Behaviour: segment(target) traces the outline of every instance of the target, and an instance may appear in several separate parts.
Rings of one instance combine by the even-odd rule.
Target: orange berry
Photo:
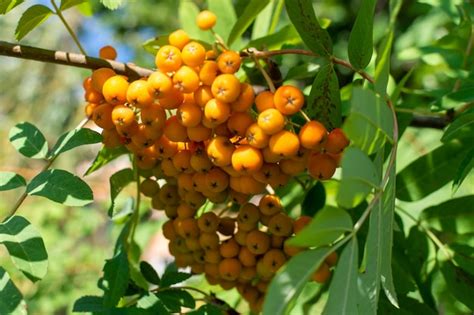
[[[279,132],[284,129],[285,123],[285,119],[283,115],[276,109],[271,108],[264,111],[259,114],[257,122],[259,126],[266,134],[271,135],[275,134]]]
[[[127,101],[127,92],[129,84],[124,76],[117,75],[113,76],[106,80],[103,86],[102,93],[104,97],[107,102],[113,105],[122,104]]]
[[[239,260],[234,258],[227,258],[222,260],[219,264],[219,274],[221,278],[228,281],[232,281],[237,279],[240,273],[242,268],[241,264]]]
[[[234,149],[234,145],[230,142],[228,138],[219,136],[212,139],[209,143],[207,148],[207,152],[208,156],[214,165],[222,167],[225,166],[230,165],[232,160],[232,156]]]
[[[283,130],[271,136],[269,142],[269,147],[271,152],[282,157],[291,157],[296,155],[298,151],[299,147],[299,140],[298,136],[289,131]]]
[[[226,103],[217,99],[210,99],[212,100],[208,101],[204,108],[204,114],[207,119],[209,119],[212,124],[216,126],[227,121],[230,115],[230,108],[229,104]]]
[[[281,250],[277,249],[272,249],[265,253],[265,254],[263,258],[263,263],[270,271],[274,273],[278,271],[278,270],[286,261],[287,260],[285,255]]]
[[[203,10],[197,15],[196,19],[196,23],[199,28],[203,30],[208,30],[215,26],[217,18],[215,14],[212,12],[207,10]]]
[[[261,149],[265,148],[268,144],[269,142],[269,138],[270,138],[258,124],[259,123],[253,123],[247,128],[245,136],[247,141],[249,145],[256,148]]]
[[[246,243],[248,248],[250,252],[256,255],[260,255],[266,253],[270,247],[270,244],[271,240],[269,235],[261,231],[257,230],[253,230],[247,234]]]
[[[134,122],[135,122],[135,116],[134,111],[130,108],[126,106],[122,105],[118,105],[113,108],[112,113],[112,117],[113,123],[117,126],[121,126],[126,127],[130,125]]]
[[[260,200],[259,204],[259,208],[263,215],[270,216],[276,215],[277,214],[283,210],[283,205],[282,207],[280,199],[278,196],[274,195],[264,195]]]
[[[274,102],[275,106],[282,114],[287,115],[291,115],[296,113],[303,107],[304,103],[304,96],[300,89],[290,85],[286,85],[279,87],[276,91],[274,95]]]
[[[219,168],[212,168],[206,175],[206,188],[210,191],[214,193],[218,193],[223,191],[228,187],[229,183],[229,176],[223,171]]]
[[[209,264],[219,264],[222,259],[222,257],[220,254],[219,250],[205,250],[205,262]]]
[[[115,60],[117,56],[117,52],[116,51],[112,46],[108,45],[107,46],[103,46],[99,51],[99,57],[103,59]]]
[[[217,60],[218,67],[221,72],[224,73],[228,74],[232,74],[238,71],[240,67],[241,63],[241,59],[239,53],[234,51],[228,50],[220,54]]]
[[[106,80],[115,75],[117,74],[111,69],[109,68],[100,68],[98,69],[93,71],[92,75],[91,76],[91,85],[93,89],[97,92],[102,93],[103,86]]]
[[[174,177],[180,174],[180,170],[177,169],[174,165],[171,159],[167,158],[162,161],[161,166],[162,169],[164,174],[169,177]]]
[[[293,222],[291,218],[285,214],[280,212],[272,217],[268,223],[268,230],[273,234],[279,236],[289,236],[292,234],[293,228]]]
[[[238,97],[235,101],[231,103],[231,107],[233,111],[238,112],[243,112],[249,110],[254,102],[255,96],[252,86],[247,83],[241,83],[240,89],[240,93]]]
[[[239,254],[240,248],[239,244],[236,242],[234,238],[231,238],[221,243],[219,250],[222,257],[227,258],[231,258],[236,256]]]
[[[199,77],[201,81],[204,85],[211,86],[218,74],[218,66],[216,62],[211,60],[207,60],[209,61],[205,61],[201,68],[199,72]]]
[[[212,167],[212,163],[205,152],[201,150],[197,150],[193,155],[191,158],[190,163],[192,168],[197,172],[205,172],[211,169]]]
[[[115,126],[112,119],[112,111],[114,107],[113,105],[105,103],[96,107],[93,112],[92,117],[93,121],[97,124],[96,125],[104,129],[111,129],[115,127]]]
[[[263,158],[262,154],[260,150],[248,145],[241,145],[232,153],[232,165],[234,169],[238,172],[251,173],[257,172],[261,168],[263,164]]]
[[[193,186],[193,182],[192,179],[194,174],[192,173],[182,173],[178,175],[177,180],[177,184],[179,188],[180,189],[186,191],[192,191],[194,190]]]
[[[210,87],[205,85],[201,85],[193,94],[195,103],[201,107],[204,107],[207,103],[209,101],[214,98],[213,97],[212,92]]]
[[[247,112],[234,112],[229,118],[227,121],[227,125],[229,130],[232,134],[237,135],[241,137],[245,137],[247,129],[254,123],[254,121],[251,115]]]
[[[255,99],[255,104],[258,112],[261,113],[266,110],[268,109],[275,108],[274,100],[274,95],[275,94],[270,91],[263,91],[258,94]]]
[[[190,159],[192,155],[192,153],[188,150],[182,150],[178,152],[173,156],[172,160],[173,164],[177,170],[178,169],[181,172],[186,172],[190,171],[191,166],[190,165]]]
[[[304,250],[304,248],[290,245],[289,246],[287,241],[285,241],[283,246],[283,250],[286,255],[291,257],[296,255],[299,253]]]
[[[107,130],[108,129],[103,129],[101,134],[103,138],[103,143],[105,147],[110,148],[114,148],[122,146],[122,138],[117,132],[115,129],[111,129]]]
[[[222,74],[217,76],[211,86],[212,92],[215,98],[223,102],[230,103],[236,101],[239,96],[240,92],[240,83],[238,79],[234,75],[230,74]]]
[[[207,263],[209,264],[205,264],[204,268],[206,275],[208,275],[217,278],[219,277],[219,271],[218,264],[211,264]],[[216,283],[217,285],[217,282]]]
[[[191,238],[198,238],[200,234],[196,219],[192,218],[186,218],[181,220],[177,230],[178,234],[186,239]]]
[[[189,218],[193,218],[196,212],[196,209],[191,207],[188,205],[184,204],[180,204],[177,208],[177,212],[178,218],[184,219]]]
[[[177,145],[175,142],[171,141],[164,135],[158,139],[155,143],[159,156],[164,159],[164,158],[168,158],[174,156],[178,150]]]
[[[313,178],[321,180],[326,180],[331,178],[334,174],[337,167],[336,161],[327,154],[318,153],[310,156],[308,163],[308,172]]]
[[[217,250],[219,247],[219,238],[216,232],[204,232],[200,234],[199,238],[199,242],[202,248],[207,251],[210,250]]]
[[[301,173],[305,171],[306,167],[306,163],[293,159],[282,159],[279,163],[280,168],[282,172],[289,175],[294,176]]]
[[[198,208],[202,206],[206,201],[206,198],[200,193],[196,191],[191,191],[184,194],[184,200],[185,202],[193,207]]]
[[[187,139],[187,131],[186,127],[181,124],[178,119],[177,116],[171,116],[166,120],[164,130],[164,135],[170,140],[176,142],[185,142]]]
[[[151,197],[155,195],[159,192],[160,188],[158,184],[155,180],[150,179],[146,179],[141,182],[139,187],[141,193],[148,197]]]
[[[241,225],[241,224],[252,225],[256,225],[259,221],[260,217],[259,208],[253,204],[249,203],[246,203],[240,208],[239,213],[237,217],[237,221],[239,224],[239,229]],[[247,230],[248,232],[247,228],[242,230]]]
[[[245,230],[238,229],[236,233],[235,232],[234,237],[238,244],[242,246],[246,246],[246,239],[248,232],[249,231],[243,231]]]
[[[162,97],[168,93],[171,92],[173,86],[171,78],[165,74],[159,71],[157,71],[152,73],[149,77],[147,81],[148,89],[149,94],[150,94],[157,98],[161,98]]]
[[[213,212],[207,212],[203,214],[198,218],[198,226],[201,231],[205,233],[212,233],[216,231],[219,223],[219,217]]]
[[[104,98],[102,94],[98,92],[93,89],[89,89],[91,90],[86,90],[84,94],[84,98],[87,102],[99,104],[100,103],[104,100]]]
[[[244,246],[245,247],[241,247],[239,253],[239,259],[242,265],[246,267],[251,267],[256,265],[256,255],[253,254],[248,248]]]
[[[176,72],[173,76],[174,87],[180,91],[184,93],[192,93],[198,89],[199,85],[199,78],[197,73],[191,68],[187,66],[181,66]]]
[[[140,114],[141,120],[144,125],[157,128],[159,129],[163,129],[165,125],[166,119],[166,114],[164,110],[158,105],[153,104],[145,108],[141,109]]]
[[[325,150],[330,153],[335,154],[341,153],[344,149],[344,148],[348,146],[350,142],[349,141],[341,128],[335,128],[328,134],[327,139],[324,146]]]
[[[169,45],[163,45],[158,51],[155,58],[155,63],[158,69],[163,72],[168,72],[177,71],[181,66],[183,61],[182,60],[181,51],[177,48],[173,46]]]
[[[192,141],[198,142],[202,142],[207,140],[211,138],[212,134],[212,129],[208,128],[201,124],[199,124],[196,126],[187,128],[187,132],[188,138]]]
[[[238,279],[239,284],[249,283],[250,282],[255,278],[256,278],[257,274],[255,266],[253,266],[247,267],[243,266],[242,269]],[[239,261],[241,262],[242,266],[243,264],[241,260],[239,256]]]
[[[169,44],[179,49],[182,49],[190,40],[190,39],[187,33],[181,29],[178,29],[170,34],[168,38]]]
[[[173,221],[169,220],[162,225],[162,231],[165,238],[169,240],[175,239],[177,236],[177,234],[175,230],[173,225]]]
[[[280,161],[282,156],[275,154],[268,146],[262,149],[262,153],[264,158],[264,162],[267,163],[276,163]]]
[[[194,127],[200,124],[202,115],[202,111],[200,107],[192,103],[183,103],[178,107],[177,114],[178,119],[184,127]]]
[[[321,283],[321,284],[326,282],[330,277],[331,276],[331,272],[328,265],[327,264],[323,262],[322,264],[315,272],[312,276],[311,279],[316,282]]]
[[[272,164],[264,163],[261,169],[257,172],[251,175],[256,179],[256,180],[262,183],[271,183],[271,181],[276,179],[275,178],[280,174],[280,169],[278,165],[276,164]]]
[[[159,103],[162,108],[165,109],[175,109],[177,108],[183,103],[184,99],[184,95],[178,89],[172,88],[169,92],[159,99]]]
[[[205,59],[206,52],[204,47],[200,44],[197,42],[190,42],[184,46],[181,52],[181,56],[184,64],[185,64],[191,67],[195,67],[200,66],[204,63]]]
[[[327,133],[327,131],[323,124],[317,121],[310,121],[305,124],[300,130],[299,135],[300,142],[302,147],[309,149],[316,149],[321,143],[325,141]]]
[[[150,94],[148,90],[148,82],[144,80],[137,80],[132,82],[129,86],[127,90],[126,97],[128,102],[133,105],[137,107],[143,108],[148,106],[153,103],[153,98]]]
[[[159,194],[161,201],[167,205],[177,205],[179,202],[179,198],[177,190],[177,186],[167,183],[160,188]]]

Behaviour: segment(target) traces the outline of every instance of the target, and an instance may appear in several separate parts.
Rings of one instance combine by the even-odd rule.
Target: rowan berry
[[[218,249],[214,250],[205,250],[205,262],[209,264],[218,264],[221,262],[222,258]]]
[[[204,108],[204,114],[206,118],[210,121],[213,126],[216,126],[223,123],[227,121],[230,116],[231,112],[230,106],[226,103],[215,98],[207,102]]]
[[[269,142],[269,147],[272,153],[279,156],[288,158],[296,155],[299,149],[300,145],[299,140],[297,135],[287,130],[283,130],[271,136]]]
[[[181,203],[181,204],[178,205],[177,210],[178,218],[184,219],[187,218],[193,218],[196,213],[197,210],[194,208],[189,206],[189,205]]]
[[[238,71],[240,67],[241,63],[241,59],[239,53],[234,51],[228,50],[220,54],[217,60],[218,67],[221,72],[224,73],[228,74],[232,74]]]
[[[93,89],[89,90],[86,90],[84,94],[84,98],[87,102],[92,103],[100,104],[101,103],[104,101],[104,97],[103,97],[102,93],[98,92]]]
[[[214,193],[218,193],[223,191],[228,188],[229,182],[229,176],[223,171],[219,168],[212,168],[206,175],[206,188],[210,191]]]
[[[255,96],[253,89],[251,85],[247,83],[241,83],[240,88],[240,93],[238,97],[235,101],[231,103],[231,107],[234,112],[244,112],[249,110],[254,102]]]
[[[102,137],[102,141],[105,147],[109,148],[113,148],[120,147],[123,143],[122,137],[121,137],[115,129],[103,129],[101,133]]]
[[[201,30],[208,30],[215,26],[217,18],[215,14],[212,12],[207,10],[203,10],[197,15],[196,19],[196,23]]]
[[[206,141],[212,137],[212,129],[206,127],[202,124],[200,123],[197,125],[192,127],[188,127],[187,130],[187,135],[188,137],[191,141],[200,142]]]
[[[287,115],[291,115],[296,113],[303,107],[304,101],[304,96],[302,92],[297,88],[293,86],[289,85],[285,85],[278,88],[275,92],[274,96],[274,100],[275,108],[279,110],[282,114]]]
[[[285,126],[285,119],[283,115],[276,109],[271,108],[264,111],[259,114],[257,122],[259,127],[268,135],[272,135],[282,131]]]
[[[114,124],[114,125],[119,126],[125,127],[130,126],[134,121],[135,123],[135,114],[133,110],[129,107],[124,105],[118,105],[113,108],[112,113],[112,120]]]
[[[237,279],[238,278],[242,268],[242,266],[239,260],[234,258],[224,258],[219,264],[219,274],[222,279],[229,281],[233,281]]]
[[[195,67],[200,66],[204,63],[206,54],[205,48],[200,44],[197,42],[190,42],[184,46],[181,52],[181,55],[183,63],[191,67]]]
[[[282,172],[288,175],[294,176],[301,173],[305,171],[306,167],[306,163],[293,159],[282,159],[279,163],[280,168]]]
[[[108,45],[100,48],[99,53],[99,57],[103,59],[115,60],[117,56],[117,53],[114,47]]]
[[[252,117],[248,112],[234,112],[229,118],[227,121],[227,126],[229,130],[232,134],[237,135],[241,137],[245,137],[246,135],[247,129],[254,123],[254,119]]]
[[[171,240],[175,239],[177,236],[177,234],[175,230],[173,225],[173,221],[169,220],[162,225],[162,229],[163,235],[166,239]]]
[[[159,194],[161,201],[167,205],[177,205],[179,202],[179,198],[177,190],[177,186],[167,183],[160,188]]]
[[[164,130],[164,135],[170,140],[176,142],[185,142],[187,139],[187,131],[186,127],[182,125],[179,121],[177,116],[171,116],[166,120]]]
[[[346,147],[349,145],[349,141],[342,130],[343,129],[337,128],[335,128],[328,134],[327,139],[324,146],[325,150],[330,153],[335,154],[341,153],[344,149]]]
[[[193,207],[198,208],[202,206],[206,201],[206,198],[200,193],[196,191],[193,191],[185,193],[184,198],[184,200],[185,202]]]
[[[232,165],[234,169],[238,172],[245,173],[254,173],[258,171],[262,167],[263,163],[263,157],[261,151],[249,145],[241,145],[236,148],[232,155]]]
[[[156,181],[151,179],[146,179],[141,182],[139,187],[141,193],[148,197],[151,197],[159,193],[160,187]]]
[[[281,202],[279,197],[275,195],[265,195],[260,199],[259,206],[258,206],[262,214],[268,216],[272,216],[277,214],[280,213],[283,209]]]
[[[147,86],[149,94],[157,98],[161,98],[171,92],[173,88],[173,83],[170,77],[159,71],[157,71],[152,73],[149,77],[147,81]]]
[[[269,232],[275,235],[280,236],[289,236],[292,234],[293,230],[293,222],[291,218],[285,214],[280,212],[272,217],[268,223],[268,228]]]
[[[149,106],[140,110],[140,117],[143,124],[147,126],[154,127],[159,129],[163,129],[165,125],[166,119],[166,114],[164,110],[158,105],[153,104]]]
[[[256,180],[262,183],[269,183],[273,181],[280,173],[280,167],[276,164],[272,164],[264,163],[261,169],[257,172],[251,175],[256,179]]]
[[[183,62],[182,60],[181,51],[177,48],[173,46],[169,45],[163,45],[158,51],[155,58],[155,63],[158,69],[163,72],[170,72],[177,71],[181,66]]]
[[[204,271],[206,274],[207,275],[211,276],[216,279],[216,285],[217,283],[217,279],[219,276],[219,269],[218,264],[214,264],[206,263],[204,266]],[[210,284],[212,283],[208,280],[208,281]]]
[[[212,167],[212,163],[205,152],[201,150],[197,150],[192,156],[190,162],[192,168],[197,172],[205,172],[211,169]]]
[[[214,232],[210,233],[202,231],[204,232],[200,234],[199,238],[199,242],[202,248],[207,251],[210,250],[214,250],[218,249],[219,245],[219,239],[218,234]],[[199,221],[198,224],[199,226]]]
[[[111,129],[115,127],[115,126],[112,119],[112,115],[113,105],[105,103],[96,107],[93,111],[92,116],[93,121],[97,124],[96,125],[104,129]]]
[[[225,258],[230,258],[235,257],[239,255],[240,247],[238,243],[236,242],[234,238],[229,238],[220,244],[219,251],[222,257]]]
[[[324,283],[330,278],[331,274],[331,272],[328,265],[327,264],[323,262],[319,268],[314,272],[311,278],[314,281],[322,284],[323,283]]]
[[[201,68],[199,72],[199,77],[202,83],[206,86],[211,86],[213,83],[219,72],[217,62],[210,60],[206,60],[208,61],[205,61]]]
[[[266,252],[267,252],[270,247],[271,240],[269,235],[257,229],[252,231],[251,231],[247,234],[246,241],[246,245],[250,252],[256,255],[260,255],[265,253]]]
[[[218,227],[218,232],[225,236],[229,236],[234,234],[235,226],[235,219],[228,217],[222,217],[220,221]]]
[[[316,179],[321,180],[326,180],[331,178],[334,174],[337,167],[336,161],[327,154],[319,153],[315,153],[317,154],[313,154],[309,157],[308,166],[308,171],[311,176]]]
[[[295,234],[297,234],[306,226],[311,223],[312,218],[309,216],[301,216],[293,222],[293,230]]]
[[[177,111],[177,115],[176,115],[181,124],[186,127],[194,127],[200,124],[202,115],[202,111],[200,107],[192,103],[184,103],[179,106]]]
[[[239,273],[238,281],[240,284],[249,283],[254,279],[256,278],[257,274],[255,266],[252,266],[248,267],[242,266],[242,269],[240,275]],[[243,266],[242,262],[239,257],[239,260]]]
[[[169,158],[175,155],[178,150],[177,145],[177,143],[170,140],[164,135],[163,134],[155,143],[156,148],[157,146],[157,150],[159,155],[162,159]]]
[[[122,104],[127,101],[127,92],[129,85],[127,80],[124,76],[116,75],[107,79],[103,85],[102,93],[104,97],[107,102],[113,105]]]
[[[188,42],[189,44],[190,39],[188,35],[184,30],[180,29],[179,29],[169,34],[168,39],[169,44],[179,49],[182,49]]]
[[[203,214],[198,218],[198,226],[202,232],[207,233],[212,233],[216,231],[219,223],[219,217],[213,212],[207,212]]]
[[[238,79],[234,75],[230,74],[221,74],[216,77],[211,86],[212,92],[215,98],[223,102],[230,103],[236,101],[239,96],[240,92],[240,83]]]
[[[261,113],[268,109],[275,108],[274,99],[274,95],[275,94],[270,91],[263,91],[258,94],[255,99],[255,104],[258,112]]]
[[[127,90],[126,97],[127,101],[134,106],[141,108],[144,108],[151,105],[153,102],[153,96],[149,93],[148,86],[148,82],[144,80],[137,80],[132,82],[129,86]]]
[[[256,255],[251,252],[247,247],[243,246],[240,249],[238,257],[242,265],[246,267],[250,267],[255,266],[257,262],[256,257]]]
[[[270,271],[274,273],[278,271],[278,270],[286,261],[287,260],[285,255],[281,250],[277,249],[272,249],[265,253],[265,254],[263,258],[263,263]]]
[[[219,136],[212,139],[209,143],[207,148],[207,152],[208,156],[214,165],[222,167],[225,166],[230,165],[232,160],[232,155],[235,148],[228,138]]]
[[[174,87],[180,91],[184,93],[192,93],[196,91],[199,87],[199,78],[197,73],[191,68],[187,66],[181,66],[176,72],[173,76]]]
[[[91,85],[93,89],[97,92],[102,93],[103,86],[106,81],[111,77],[116,75],[116,74],[112,69],[108,68],[101,68],[94,70],[91,76]]]

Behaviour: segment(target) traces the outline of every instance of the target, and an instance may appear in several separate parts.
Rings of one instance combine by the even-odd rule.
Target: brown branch
[[[128,63],[123,63],[111,60],[96,58],[84,55],[67,52],[49,50],[40,48],[0,41],[0,55],[12,57],[58,64],[94,70],[103,67],[113,69],[116,73],[125,75],[131,78],[137,78],[150,76],[149,75],[154,71]]]

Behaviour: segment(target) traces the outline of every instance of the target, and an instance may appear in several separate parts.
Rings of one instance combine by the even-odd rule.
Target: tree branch
[[[0,41],[0,55],[12,57],[39,61],[76,67],[94,70],[103,67],[113,69],[116,73],[125,75],[131,78],[137,78],[149,76],[153,71],[149,69],[143,68],[130,63],[123,63],[111,60],[96,58],[80,54],[58,51],[49,50],[40,48]]]

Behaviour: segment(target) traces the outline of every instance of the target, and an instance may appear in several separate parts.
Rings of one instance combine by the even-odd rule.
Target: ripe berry
[[[238,79],[234,75],[230,74],[222,74],[217,76],[212,84],[212,92],[215,98],[223,102],[230,103],[236,101],[240,93],[240,83]]]
[[[201,30],[208,30],[215,26],[217,18],[215,14],[210,11],[206,10],[200,12],[196,18],[196,23]]]
[[[198,89],[199,85],[199,78],[197,73],[191,68],[187,66],[181,66],[176,72],[173,77],[174,87],[180,91],[184,93],[192,93]]]
[[[300,142],[302,147],[309,149],[316,149],[321,143],[325,141],[327,133],[327,131],[323,124],[317,121],[310,121],[305,124],[300,130],[299,135]]]
[[[217,62],[219,70],[223,73],[232,74],[238,71],[240,67],[241,61],[239,53],[234,51],[228,50],[229,51],[225,51],[218,56]]]
[[[206,52],[204,47],[200,44],[197,42],[190,42],[184,46],[181,52],[181,55],[183,63],[191,67],[196,67],[200,66],[204,63],[205,59]]]
[[[169,45],[165,45],[159,49],[155,58],[155,63],[158,69],[163,72],[168,72],[177,71],[181,66],[183,61],[182,60],[181,51],[177,48],[173,46]]]
[[[238,112],[244,112],[250,109],[254,101],[255,97],[253,89],[251,85],[247,83],[241,83],[240,90],[240,94],[236,100],[230,104],[233,111]]]
[[[91,76],[91,84],[93,89],[97,92],[102,93],[102,89],[104,84],[106,80],[113,76],[115,76],[115,72],[112,69],[108,68],[100,68],[98,69],[93,71],[92,75]]]
[[[122,104],[127,101],[127,92],[129,84],[124,76],[117,75],[111,77],[105,81],[102,89],[102,93],[104,97],[107,102],[113,105]]]
[[[131,108],[124,105],[118,105],[113,108],[112,113],[112,119],[113,123],[117,126],[121,126],[125,127],[130,126],[134,121],[135,123],[135,115],[132,109]]]
[[[111,46],[107,45],[108,46],[103,46],[99,51],[99,57],[103,59],[115,60],[117,56],[117,53],[115,49]]]
[[[190,39],[188,35],[184,30],[178,29],[170,34],[168,38],[169,44],[179,49],[182,49],[190,40]]]
[[[155,71],[157,72],[152,73],[148,79],[147,81],[148,89],[149,94],[150,94],[157,98],[160,98],[164,96],[172,90],[172,85],[173,87],[172,81],[169,76],[159,71]]]
[[[269,143],[269,147],[271,152],[282,157],[292,157],[296,155],[300,146],[298,136],[289,131],[283,130],[271,136]]]
[[[337,167],[337,164],[335,160],[331,158],[328,154],[317,153],[310,156],[308,163],[308,171],[311,176],[316,179],[322,180],[326,180],[331,178],[334,174]]]
[[[211,60],[207,60],[209,61],[205,61],[201,68],[199,72],[199,77],[201,81],[204,85],[211,86],[218,74],[218,66],[216,62]]]
[[[285,119],[283,115],[276,109],[270,108],[260,113],[258,117],[258,125],[267,135],[271,135],[275,134],[279,132],[284,129],[285,123]]]
[[[260,255],[263,254],[268,251],[268,250],[270,246],[270,237],[265,233],[261,231],[257,230],[253,230],[247,234],[246,242],[248,250],[251,252],[256,255]]]
[[[263,158],[262,154],[259,149],[257,149],[249,145],[241,145],[233,152],[232,157],[232,165],[234,169],[238,172],[249,173],[254,173],[258,171],[262,167],[263,163]]]
[[[215,126],[225,122],[230,116],[231,111],[229,104],[215,98],[208,101],[204,108],[204,114],[206,118],[210,120],[211,124]]]
[[[349,141],[342,130],[343,129],[337,128],[335,128],[328,134],[326,143],[325,144],[325,150],[330,153],[335,154],[341,153],[344,149],[346,147],[349,145]]]
[[[302,92],[297,88],[293,86],[289,85],[280,86],[276,91],[274,95],[274,102],[275,106],[282,114],[287,115],[291,115],[297,113],[302,107],[304,103],[304,96]]]

